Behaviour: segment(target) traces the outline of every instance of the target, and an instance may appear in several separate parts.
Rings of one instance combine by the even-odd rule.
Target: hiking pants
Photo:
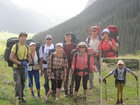
[[[94,66],[95,64],[99,72],[99,76],[101,76],[101,66],[97,56],[94,56]],[[93,87],[94,81],[94,73],[89,73],[89,81],[90,87]]]
[[[25,86],[24,82],[25,84],[25,70],[22,68],[14,68],[13,71],[13,76],[15,84],[15,97],[17,97],[21,99],[23,98],[23,91]]]
[[[86,76],[80,77],[82,76],[75,75],[75,91],[78,91],[80,86],[81,78],[82,78],[83,88],[85,90],[87,90],[87,84],[89,77],[89,75],[84,75]]]
[[[40,89],[40,82],[39,78],[40,80],[39,75],[39,70],[31,70],[33,71],[28,71],[29,80],[29,84],[28,84],[30,88],[33,88],[33,77],[34,77],[36,88],[36,89]]]
[[[50,86],[49,88],[49,82],[47,74],[47,68],[44,68],[44,75],[45,83],[44,81],[45,94],[47,94],[49,90]]]

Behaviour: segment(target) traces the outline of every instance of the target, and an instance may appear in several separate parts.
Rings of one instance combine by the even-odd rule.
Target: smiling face
[[[79,46],[79,51],[80,53],[84,53],[86,49],[86,46],[82,45]]]
[[[37,45],[33,44],[29,46],[31,51],[32,52],[36,50],[36,46]]]
[[[22,34],[19,38],[19,42],[24,43],[25,43],[25,42],[27,38],[27,36],[23,35]]]
[[[95,28],[91,29],[91,34],[92,36],[96,36],[98,32],[99,31]]]
[[[72,38],[72,36],[70,35],[66,35],[64,36],[66,43],[68,42],[71,42]]]
[[[105,39],[108,39],[109,37],[109,35],[106,31],[103,35],[104,40]]]
[[[51,38],[47,38],[46,40],[46,44],[50,45],[52,43],[52,39]]]
[[[59,45],[57,45],[56,48],[56,52],[60,52],[59,53],[63,52],[63,47]]]
[[[124,67],[124,64],[118,64],[118,68],[121,69],[125,68]]]

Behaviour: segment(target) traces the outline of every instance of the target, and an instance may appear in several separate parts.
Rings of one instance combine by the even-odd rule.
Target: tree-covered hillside
[[[96,0],[95,2],[78,15],[77,16],[72,18],[65,22],[50,29],[39,33],[35,35],[34,40],[37,41],[43,41],[45,42],[44,38],[46,35],[47,34],[52,34],[55,42],[59,42],[63,40],[63,36],[65,32],[73,32],[78,35],[78,36],[81,40],[85,40],[85,39],[88,35],[88,28],[92,25],[99,25],[101,28],[102,29],[107,27],[107,25],[112,24],[117,25],[119,28],[119,36],[121,45],[120,49],[120,53],[123,54],[130,53],[134,53],[138,50],[140,50],[140,29],[139,31],[140,23],[140,0]]]

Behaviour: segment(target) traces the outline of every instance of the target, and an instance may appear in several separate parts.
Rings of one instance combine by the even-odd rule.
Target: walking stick
[[[106,101],[106,105],[107,103],[107,84],[106,80],[104,80],[105,86],[105,94],[106,98],[105,96]]]
[[[139,83],[138,85],[138,79],[136,79],[136,83],[137,87],[136,85],[137,89],[137,99],[138,105],[140,105],[139,102],[139,85],[138,87]]]

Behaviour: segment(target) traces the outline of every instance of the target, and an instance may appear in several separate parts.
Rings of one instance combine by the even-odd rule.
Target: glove
[[[20,64],[25,67],[27,67],[27,61],[21,61]]]

